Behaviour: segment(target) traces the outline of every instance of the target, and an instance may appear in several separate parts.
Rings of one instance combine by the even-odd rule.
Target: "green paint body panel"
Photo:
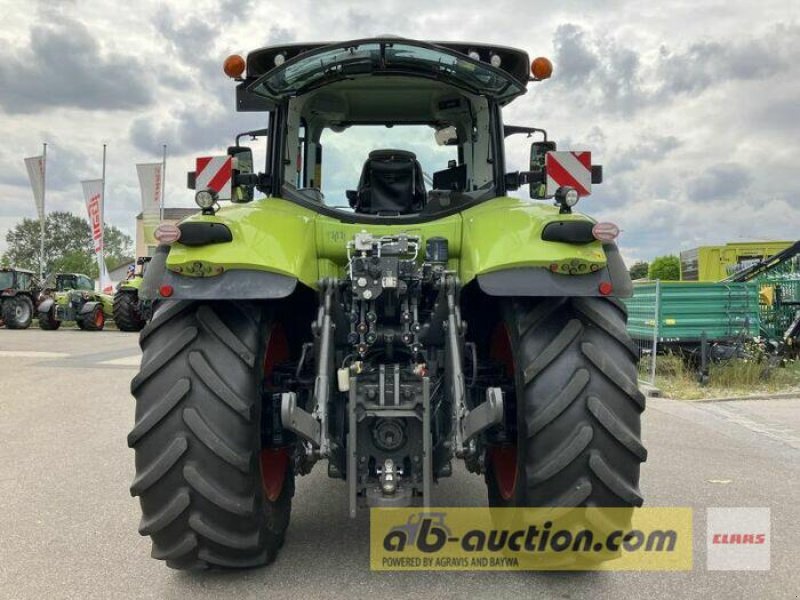
[[[653,282],[634,283],[634,297],[625,300],[628,310],[628,331],[635,340],[649,341],[653,339],[654,328],[658,322],[658,341],[664,343],[699,343],[704,332],[710,342],[733,339],[740,335],[753,337],[759,334],[760,321],[758,287],[755,283],[677,282],[657,283]],[[654,314],[658,303],[658,315]]]
[[[120,282],[118,289],[124,291],[138,291],[143,281],[143,276],[135,276],[130,279]]]
[[[295,277],[307,286],[314,288],[321,277],[342,276],[347,261],[346,246],[358,232],[367,231],[374,235],[405,233],[420,236],[423,248],[426,240],[432,237],[445,237],[449,243],[450,268],[458,271],[462,283],[466,284],[480,274],[509,268],[528,267],[550,267],[553,263],[579,265],[588,273],[594,264],[598,268],[605,266],[606,260],[601,243],[573,244],[543,241],[540,236],[546,224],[553,221],[591,220],[582,214],[561,215],[557,208],[517,198],[503,197],[489,200],[458,213],[422,223],[389,225],[348,223],[279,198],[265,198],[246,204],[235,204],[224,207],[214,215],[194,215],[185,220],[224,223],[231,229],[233,242],[190,247],[177,243],[173,244],[167,260],[167,268],[182,275],[213,276],[231,269],[267,271]]]
[[[466,283],[477,275],[508,268],[531,267],[549,268],[552,263],[566,264],[573,261],[587,265],[586,272],[590,272],[588,265],[593,264],[599,268],[605,266],[606,260],[601,242],[596,241],[581,245],[556,242],[546,242],[541,239],[542,230],[549,222],[572,220],[591,220],[586,216],[575,213],[568,215],[559,214],[558,208],[541,202],[526,201],[516,198],[497,198],[468,209],[461,213],[463,220],[463,250],[460,271],[461,280]]]

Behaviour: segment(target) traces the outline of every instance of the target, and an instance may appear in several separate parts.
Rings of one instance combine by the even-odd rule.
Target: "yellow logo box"
[[[482,571],[503,570],[603,570],[684,571],[692,569],[692,509],[671,507],[620,508],[375,508],[371,509],[370,550],[371,569],[383,571],[444,570]]]

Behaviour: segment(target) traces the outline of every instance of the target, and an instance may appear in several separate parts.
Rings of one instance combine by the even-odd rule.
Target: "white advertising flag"
[[[24,159],[32,189],[38,215],[40,220],[44,218],[44,202],[45,170],[44,157],[40,156],[29,157]]]
[[[158,244],[153,235],[160,221],[160,210],[162,202],[163,186],[163,163],[146,163],[136,165],[140,186],[142,205],[142,212],[143,230],[146,246],[154,246]]]
[[[100,288],[102,292],[109,293],[113,292],[113,286],[110,280],[104,258],[103,219],[103,179],[81,181],[83,189],[88,213],[94,248],[98,264],[99,272]]]
[[[142,202],[142,211],[144,215],[158,215],[160,211],[162,188],[162,163],[147,163],[136,165],[140,186]]]

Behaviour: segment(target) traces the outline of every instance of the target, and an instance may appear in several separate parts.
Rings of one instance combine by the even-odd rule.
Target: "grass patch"
[[[679,355],[663,355],[656,358],[656,387],[660,388],[667,396],[678,399],[693,400],[718,397],[748,396],[754,394],[800,392],[800,361],[787,361],[783,366],[769,367],[766,362],[741,359],[734,359],[721,363],[711,364],[709,368],[709,382],[705,385],[700,385],[695,371]],[[643,362],[650,359],[643,357]]]

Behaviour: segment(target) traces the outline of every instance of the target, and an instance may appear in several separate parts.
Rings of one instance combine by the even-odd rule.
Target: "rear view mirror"
[[[249,183],[250,178],[245,176],[253,175],[253,156],[251,148],[237,145],[229,147],[227,154],[233,158],[232,164],[233,172],[232,181],[233,185],[231,201],[241,203],[253,201],[254,195],[254,185]]]
[[[531,143],[530,154],[530,171],[533,175],[529,190],[531,199],[544,199],[548,198],[546,187],[546,181],[544,176],[545,164],[545,159],[547,152],[556,150],[556,143],[552,141],[540,141]]]
[[[458,136],[456,126],[448,126],[436,131],[435,136],[436,143],[440,146],[457,145],[458,141]]]

